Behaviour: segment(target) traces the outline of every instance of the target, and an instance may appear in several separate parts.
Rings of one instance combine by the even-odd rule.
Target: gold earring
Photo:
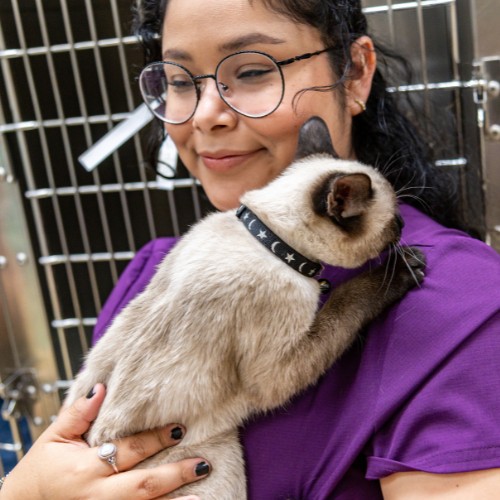
[[[361,113],[365,111],[366,111],[366,105],[362,100],[358,99],[354,99],[354,102],[360,107]]]

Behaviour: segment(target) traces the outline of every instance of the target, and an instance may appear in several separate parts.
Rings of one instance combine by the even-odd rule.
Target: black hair
[[[363,163],[377,167],[391,183],[400,197],[445,225],[459,228],[458,205],[454,177],[434,164],[434,153],[415,117],[422,117],[424,113],[414,108],[415,104],[409,101],[403,106],[389,90],[386,74],[402,74],[409,83],[411,79],[411,70],[406,60],[385,47],[370,35],[366,18],[362,11],[360,0],[260,0],[271,10],[298,23],[315,27],[319,32],[326,47],[335,47],[329,54],[333,70],[345,80],[356,77],[357,68],[351,57],[351,46],[360,36],[367,35],[373,39],[378,61],[365,111],[353,117],[352,142],[357,159]],[[160,34],[168,0],[136,0],[134,31],[141,41],[144,49],[145,63],[161,60]],[[153,155],[157,152],[163,133],[163,127],[158,126],[151,140]],[[340,90],[342,99],[345,91],[342,86],[334,85]],[[408,112],[412,111],[413,118],[409,119]],[[313,88],[304,90],[326,90]]]

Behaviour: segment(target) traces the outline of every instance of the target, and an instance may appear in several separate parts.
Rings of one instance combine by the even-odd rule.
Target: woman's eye
[[[273,72],[274,70],[273,68],[263,67],[255,67],[253,68],[247,68],[239,70],[236,75],[237,79],[251,80],[252,79],[259,79],[263,78]]]
[[[173,91],[178,92],[184,92],[191,91],[194,87],[194,83],[191,79],[171,77],[167,81],[168,87],[172,88]]]

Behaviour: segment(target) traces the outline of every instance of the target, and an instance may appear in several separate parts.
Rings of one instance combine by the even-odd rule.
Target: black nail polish
[[[208,474],[210,470],[210,467],[205,461],[198,463],[195,469],[195,475],[199,477]]]
[[[175,440],[179,440],[183,438],[183,431],[180,427],[176,427],[171,430],[171,438]]]
[[[95,394],[95,387],[94,387],[87,393],[86,397],[87,399],[91,399]]]

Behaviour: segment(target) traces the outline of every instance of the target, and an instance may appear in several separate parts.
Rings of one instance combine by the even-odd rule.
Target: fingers
[[[116,464],[119,471],[125,471],[130,469],[147,458],[152,456],[162,450],[178,444],[183,437],[185,433],[184,427],[178,424],[171,424],[166,427],[142,432],[132,436],[123,438],[113,443],[117,446],[116,460]],[[113,473],[112,468],[105,462],[101,462],[104,469],[104,473],[108,475]],[[96,453],[95,449],[91,450]]]
[[[71,440],[83,445],[87,448],[85,452],[92,455],[91,459],[100,469],[93,487],[94,491],[103,489],[95,498],[117,498],[128,500],[154,499],[170,493],[184,485],[201,479],[210,473],[210,465],[201,458],[186,459],[178,462],[163,465],[150,469],[130,469],[147,458],[164,449],[179,444],[185,433],[184,426],[172,424],[162,428],[143,432],[114,442],[117,448],[116,457],[116,464],[120,473],[115,473],[111,465],[98,457],[96,447],[90,448],[80,437],[89,430],[90,425],[96,418],[105,396],[105,387],[101,384],[97,384],[88,396],[77,400],[73,404],[62,411],[45,439],[45,441],[66,441]],[[187,496],[177,500],[199,500],[195,496]]]
[[[138,469],[114,475],[106,479],[106,493],[112,498],[119,498],[122,500],[132,500],[153,499],[166,494],[170,493],[184,485],[197,481],[207,476],[210,471],[210,467],[207,462],[200,458],[190,458],[178,462],[162,465],[152,469]],[[197,497],[186,497],[190,499]]]
[[[76,439],[81,441],[81,436],[88,431],[91,423],[97,416],[100,407],[103,401],[105,394],[105,387],[101,384],[97,384],[87,396],[77,400],[70,406],[61,411],[49,434],[55,434],[61,438],[72,440]]]

